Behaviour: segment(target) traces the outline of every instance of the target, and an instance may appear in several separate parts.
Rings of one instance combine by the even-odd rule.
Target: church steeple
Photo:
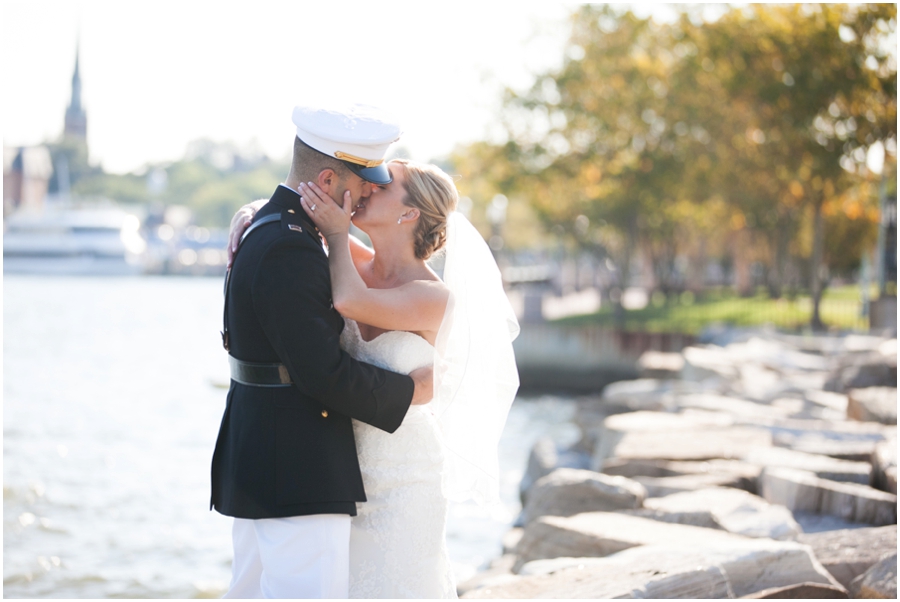
[[[80,42],[76,48],[76,58],[74,71],[72,79],[72,84],[71,101],[66,111],[65,122],[64,135],[69,136],[86,139],[86,113],[82,105],[81,94],[80,61]]]

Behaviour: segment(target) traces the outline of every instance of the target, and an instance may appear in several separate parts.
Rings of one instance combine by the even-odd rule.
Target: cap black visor
[[[350,162],[344,161],[343,163],[357,175],[367,181],[376,184],[388,184],[392,181],[392,177],[385,163],[375,167],[368,168]]]

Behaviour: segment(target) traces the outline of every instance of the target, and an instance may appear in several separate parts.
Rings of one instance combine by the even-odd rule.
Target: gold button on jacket
[[[321,413],[321,414],[323,418],[327,418],[328,417],[328,413],[327,410],[323,410]]]

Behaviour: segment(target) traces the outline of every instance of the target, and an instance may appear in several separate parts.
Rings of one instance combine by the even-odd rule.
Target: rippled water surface
[[[221,280],[215,279],[137,278],[4,277],[4,597],[218,597],[227,589],[231,563],[230,519],[209,511],[209,463],[223,407],[228,377],[226,357],[220,343]],[[547,397],[515,401],[501,444],[504,507],[488,511],[467,503],[452,507],[447,537],[458,578],[466,578],[482,563],[500,553],[499,539],[518,513],[517,487],[532,443],[546,433],[563,440],[576,437],[576,428],[569,422],[575,407],[571,400]]]

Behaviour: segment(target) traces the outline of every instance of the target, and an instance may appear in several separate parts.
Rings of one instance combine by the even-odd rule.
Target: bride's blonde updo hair
[[[402,166],[406,176],[404,184],[405,193],[404,204],[418,209],[420,214],[414,232],[414,249],[416,258],[426,260],[446,244],[448,216],[458,207],[458,193],[450,176],[436,166],[402,159],[393,159],[390,164]]]

